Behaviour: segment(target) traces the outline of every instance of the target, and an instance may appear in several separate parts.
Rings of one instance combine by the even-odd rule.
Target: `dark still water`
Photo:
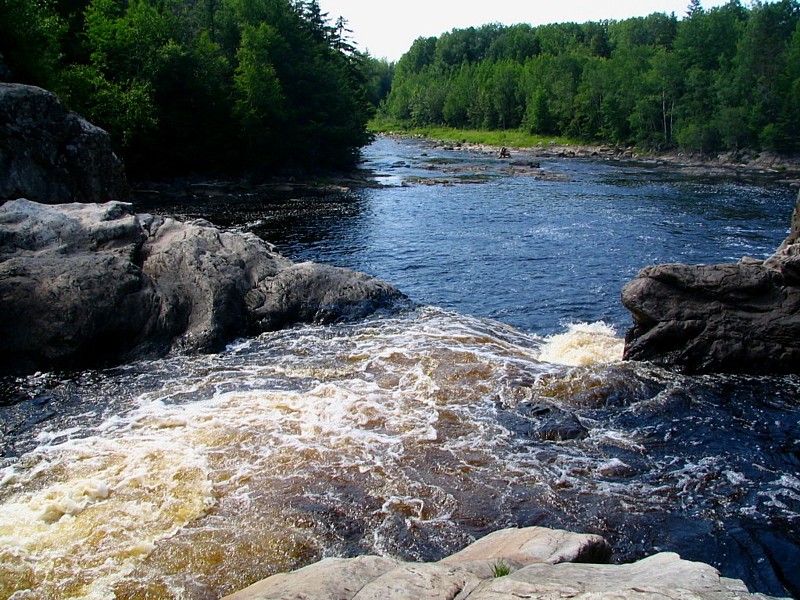
[[[258,232],[290,256],[360,269],[395,283],[420,305],[414,310],[350,324],[299,327],[237,342],[217,355],[166,358],[103,371],[38,375],[0,382],[27,400],[0,407],[0,598],[216,598],[269,575],[326,557],[377,553],[419,561],[439,558],[500,527],[539,525],[603,534],[613,544],[617,562],[667,550],[715,565],[725,576],[743,578],[753,591],[800,597],[800,377],[685,376],[621,360],[621,334],[631,321],[619,304],[620,287],[644,265],[664,261],[714,262],[769,255],[785,236],[795,192],[776,185],[685,178],[653,168],[591,161],[545,161],[537,168],[481,155],[434,149],[421,143],[382,139],[367,150],[367,161],[386,187],[308,198],[269,199],[252,196],[142,204],[142,210],[207,218],[219,224]]]

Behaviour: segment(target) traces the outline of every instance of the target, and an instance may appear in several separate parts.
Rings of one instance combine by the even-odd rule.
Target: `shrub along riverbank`
[[[550,145],[569,146],[580,146],[587,145],[579,140],[563,136],[543,135],[530,133],[521,129],[511,130],[491,130],[463,129],[445,126],[415,126],[411,124],[379,116],[369,122],[368,127],[375,134],[397,134],[414,137],[420,137],[443,142],[482,145],[496,147],[536,148]]]

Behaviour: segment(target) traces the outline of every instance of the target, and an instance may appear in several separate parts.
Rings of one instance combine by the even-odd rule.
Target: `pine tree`
[[[687,8],[687,17],[690,18],[703,13],[703,9],[701,5],[701,0],[691,0]]]

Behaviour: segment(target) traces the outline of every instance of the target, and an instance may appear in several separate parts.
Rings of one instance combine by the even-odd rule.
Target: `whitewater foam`
[[[572,366],[584,366],[609,363],[621,361],[624,348],[624,340],[618,337],[613,328],[602,322],[594,323],[575,323],[568,326],[568,331],[562,334],[553,335],[546,338],[539,357],[541,361]]]
[[[182,527],[206,512],[214,503],[207,465],[190,447],[175,440],[135,438],[111,439],[95,437],[70,441],[59,446],[40,447],[34,454],[40,460],[36,469],[19,469],[6,485],[19,491],[0,506],[0,595],[6,597],[14,592],[28,589],[35,590],[38,597],[109,597],[109,590],[152,550],[158,541],[169,537]]]
[[[662,445],[661,413],[672,404],[653,400],[668,397],[667,375],[630,383],[635,365],[569,367],[552,359],[557,335],[546,340],[485,320],[424,308],[402,316],[351,325],[301,327],[235,343],[221,354],[196,357],[177,356],[99,374],[79,391],[90,409],[98,385],[100,403],[117,390],[122,409],[105,420],[66,419],[64,429],[42,425],[38,447],[0,470],[0,598],[25,589],[40,589],[40,598],[196,598],[220,596],[273,573],[298,567],[324,555],[380,552],[409,559],[429,558],[458,549],[479,533],[505,526],[559,519],[601,526],[604,510],[623,507],[626,519],[642,518],[679,501],[686,507],[694,493],[728,494],[737,484],[757,485],[745,471],[726,462],[650,458],[655,439]],[[580,349],[621,343],[609,328],[594,323],[564,333]],[[776,494],[755,496],[756,508],[784,514],[795,500],[796,480],[775,481]],[[542,425],[576,422],[586,434],[552,441],[539,435]],[[658,412],[656,424],[643,429],[636,425],[647,411]],[[691,487],[698,476],[707,483]]]

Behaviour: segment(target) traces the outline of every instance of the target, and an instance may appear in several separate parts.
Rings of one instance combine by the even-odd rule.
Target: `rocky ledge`
[[[742,581],[724,578],[710,565],[683,560],[675,553],[660,553],[631,564],[620,565],[600,564],[609,561],[611,550],[606,541],[599,536],[535,527],[497,531],[444,560],[433,563],[408,563],[385,557],[369,556],[347,559],[328,558],[291,573],[275,575],[229,596],[225,600],[496,600],[516,598],[561,599],[566,598],[599,598],[638,599],[642,598],[703,599],[768,598],[759,594],[750,594]]]
[[[0,373],[30,373],[39,370],[87,368],[164,355],[170,351],[215,352],[237,337],[272,330],[300,322],[329,322],[363,317],[379,309],[394,307],[406,299],[396,288],[359,272],[311,263],[294,263],[274,251],[270,245],[252,234],[224,231],[205,221],[182,222],[171,218],[133,213],[130,203],[44,205],[20,198],[0,207]]]
[[[66,109],[63,103],[51,92],[32,86],[0,82],[0,198],[27,198],[35,201],[53,204],[72,201],[85,202],[102,202],[128,199],[129,191],[123,165],[112,149],[111,136],[105,131]]]
[[[791,233],[774,255],[763,261],[745,258],[738,263],[694,266],[671,264],[646,267],[622,289],[622,302],[633,315],[634,325],[626,337],[625,358],[652,362],[688,373],[725,372],[765,374],[770,373],[800,373],[800,195],[792,219]]]

